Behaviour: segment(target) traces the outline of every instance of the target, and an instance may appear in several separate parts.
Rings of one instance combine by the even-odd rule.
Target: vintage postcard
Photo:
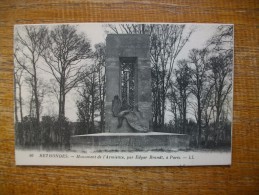
[[[14,25],[14,90],[15,145],[16,165],[49,165],[72,166],[185,166],[208,165],[231,165],[233,86],[234,26],[230,24],[153,23],[71,23],[61,24]]]

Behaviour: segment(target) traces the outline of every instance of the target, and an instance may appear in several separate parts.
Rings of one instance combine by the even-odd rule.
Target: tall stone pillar
[[[107,53],[106,60],[106,92],[105,115],[105,132],[134,132],[134,130],[129,126],[124,119],[122,127],[118,128],[118,118],[113,116],[112,109],[112,103],[114,96],[118,95],[121,100],[121,64],[123,60],[131,60],[135,62],[134,68],[135,72],[134,77],[134,90],[135,104],[141,114],[143,118],[142,123],[146,128],[146,129],[150,130],[150,127],[152,116],[151,77],[151,71],[149,51],[150,47],[149,35],[131,34],[108,34],[106,40],[106,48]]]

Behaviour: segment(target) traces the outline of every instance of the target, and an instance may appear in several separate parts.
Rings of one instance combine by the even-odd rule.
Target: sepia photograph
[[[231,165],[234,54],[234,26],[230,24],[165,23],[70,23],[66,24],[46,24],[14,25],[14,89],[15,151],[16,165],[105,166],[189,166],[212,165]]]

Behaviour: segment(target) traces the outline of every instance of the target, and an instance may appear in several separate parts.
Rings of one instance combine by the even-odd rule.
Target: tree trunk
[[[94,118],[95,106],[94,93],[92,90],[91,100],[92,104],[91,105],[91,130],[93,133],[95,129],[94,126]]]
[[[60,83],[60,92],[59,96],[60,94],[59,103],[59,118],[63,120],[65,116],[65,94],[66,96],[65,91],[65,84],[64,79],[62,76]]]
[[[156,98],[157,94],[155,93],[153,93],[153,114],[154,112],[153,117],[153,123],[154,127],[157,127],[158,119],[158,107],[157,96]]]
[[[17,84],[15,73],[14,76],[14,96],[15,110],[15,121],[16,125],[19,121],[18,119],[18,115],[17,110],[18,112],[17,104],[17,100],[16,87],[17,87],[16,84]]]
[[[87,99],[87,134],[91,133],[90,132],[89,129],[90,131],[90,106],[89,99],[90,101],[90,96],[88,96]]]
[[[103,97],[102,91],[103,93],[102,89],[103,87],[101,79],[101,68],[99,67],[98,73],[99,89],[99,94],[100,110],[100,129],[102,133],[103,131],[103,106],[104,102],[102,100],[102,95]]]
[[[145,24],[142,24],[141,26],[142,30],[142,34],[145,34]]]
[[[219,139],[219,132],[220,134],[219,130],[220,132],[219,127],[219,118],[220,116],[219,105],[217,105],[216,110],[216,114],[215,129],[214,130],[216,134],[216,137],[215,144],[218,145]]]
[[[205,138],[205,147],[209,146],[208,145],[208,141],[209,131],[209,126],[210,125],[206,124]]]
[[[65,134],[66,134],[64,126],[65,112],[64,113],[65,103],[65,93],[64,86],[65,88],[64,84],[65,86],[64,78],[62,75],[60,81],[60,85],[59,102],[59,142],[61,146],[64,146],[65,142]]]
[[[183,134],[187,133],[186,132],[186,99],[184,99],[183,106]]]
[[[197,120],[198,126],[198,145],[197,143],[198,147],[200,147],[201,141],[201,108],[200,97],[198,97],[198,114],[197,112],[198,116],[198,122]]]
[[[158,99],[157,97],[158,104],[157,108],[158,112],[157,110],[158,114],[158,122],[157,126],[160,127],[161,121],[161,102],[160,91],[158,91]]]
[[[102,112],[101,117],[101,121],[102,131],[100,132],[104,132],[105,130],[104,131],[105,125],[105,121],[103,120],[105,120],[104,116],[105,112],[105,102],[104,104],[105,100],[105,87],[104,89],[105,83],[105,76],[103,77],[104,81],[102,89],[102,101],[101,99],[102,103],[102,107],[101,108]]]
[[[165,96],[165,92],[163,92],[162,101],[162,106],[161,119],[161,127],[164,127],[164,122],[165,120],[164,121],[165,111],[165,105],[166,107],[165,102],[165,98],[166,100]]]
[[[180,133],[178,127],[177,122],[178,124],[177,110],[176,105],[174,105],[174,127],[177,131],[174,130],[174,132]]]
[[[22,97],[21,93],[22,87],[20,83],[19,86],[19,100],[20,112],[21,122],[23,122],[23,110],[22,101]]]
[[[37,128],[39,128],[40,120],[39,106],[38,91],[37,75],[36,64],[34,57],[34,53],[33,56],[32,62],[33,66],[33,73],[34,71],[33,80],[33,89],[35,101],[36,117],[36,122]]]
[[[65,119],[65,104],[66,100],[65,102],[66,98],[66,95],[64,91],[63,95],[63,99],[62,108],[62,113],[61,113],[63,118]]]
[[[163,67],[163,73],[162,80],[163,78],[162,83],[163,81],[162,86],[162,101],[161,116],[161,121],[160,126],[163,127],[164,127],[164,120],[165,110],[165,106],[166,94],[167,92],[165,88],[165,78],[164,80],[165,76],[165,70]],[[164,68],[164,65],[163,66]]]
[[[38,91],[37,84],[36,75],[34,78],[34,90],[35,104],[36,115],[36,119],[37,127],[39,127],[40,121],[39,106]]]
[[[61,90],[62,90],[62,88],[60,84],[59,98],[59,116],[58,116],[60,120],[62,115],[61,113],[63,112],[61,112],[62,108],[62,98],[63,98]]]

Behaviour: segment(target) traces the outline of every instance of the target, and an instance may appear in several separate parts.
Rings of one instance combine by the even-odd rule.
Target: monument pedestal
[[[150,132],[148,133],[106,133],[94,134],[80,135],[72,136],[70,142],[71,146],[71,150],[78,151],[105,151],[109,152],[116,151],[153,151],[157,150],[161,151],[174,150],[185,150],[189,148],[190,139],[189,135],[181,134],[166,133],[154,132]]]

